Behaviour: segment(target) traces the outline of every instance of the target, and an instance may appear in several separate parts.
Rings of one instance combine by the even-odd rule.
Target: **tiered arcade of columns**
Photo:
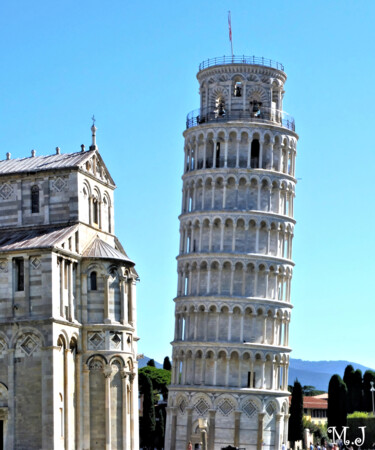
[[[291,315],[292,241],[294,232],[293,205],[295,186],[295,162],[297,137],[293,118],[282,111],[283,88],[286,76],[281,65],[270,60],[243,57],[208,60],[201,64],[197,77],[200,84],[201,109],[188,114],[185,136],[182,212],[180,219],[180,252],[178,258],[178,287],[175,302],[175,331],[173,344],[173,369],[169,397],[166,436],[166,450],[184,449],[190,440],[195,447],[200,441],[198,418],[208,419],[208,449],[215,450],[231,445],[252,449],[280,449],[283,441],[287,440],[288,407],[289,324]]]

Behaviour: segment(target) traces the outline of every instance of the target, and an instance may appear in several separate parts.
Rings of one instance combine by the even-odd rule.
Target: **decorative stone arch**
[[[21,327],[17,332],[12,338],[10,342],[9,348],[15,348],[16,345],[21,337],[28,335],[35,335],[40,341],[40,346],[43,347],[45,346],[45,340],[43,335],[38,329],[31,327]]]
[[[103,365],[103,367],[108,364],[108,360],[106,356],[102,354],[97,354],[97,353],[89,356],[86,360],[86,364],[89,368],[90,370],[90,365],[95,361],[101,361]]]
[[[218,107],[218,103],[221,99],[224,103],[224,108],[227,106],[228,102],[228,91],[225,87],[218,85],[211,89],[211,90],[209,94],[209,104],[211,108],[216,108]]]

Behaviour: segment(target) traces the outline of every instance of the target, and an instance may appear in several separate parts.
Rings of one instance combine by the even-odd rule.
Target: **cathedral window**
[[[98,225],[99,221],[99,206],[98,201],[95,197],[93,200],[93,223],[97,225]]]
[[[14,260],[15,276],[15,287],[16,291],[24,291],[24,262],[23,258],[18,258]]]
[[[94,271],[90,273],[90,290],[95,291],[97,290],[97,273]]]
[[[35,185],[31,187],[31,212],[34,213],[39,213],[39,187]]]

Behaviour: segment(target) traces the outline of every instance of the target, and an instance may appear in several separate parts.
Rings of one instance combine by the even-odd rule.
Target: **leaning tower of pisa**
[[[182,209],[180,219],[180,246],[178,259],[178,291],[175,300],[175,322],[172,381],[169,392],[166,435],[166,450],[184,450],[190,440],[196,449],[206,431],[208,450],[219,450],[230,445],[251,450],[280,449],[283,442],[287,440],[288,408],[289,325],[291,312],[290,289],[293,269],[292,240],[294,231],[293,206],[295,187],[295,163],[297,135],[293,118],[282,110],[282,105],[286,75],[282,64],[262,58],[250,57],[225,57],[206,60],[200,65],[197,77],[200,88],[200,108],[188,114],[185,133]]]

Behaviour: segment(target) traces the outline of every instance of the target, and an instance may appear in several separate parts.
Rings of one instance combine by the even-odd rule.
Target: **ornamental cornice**
[[[187,296],[175,297],[174,301],[177,305],[187,303],[185,304],[190,306],[193,302],[197,307],[202,304],[208,307],[214,304],[218,306],[229,305],[233,308],[237,307],[248,307],[256,305],[257,309],[262,306],[267,307],[274,307],[283,310],[289,310],[293,309],[293,304],[284,301],[274,300],[258,297],[247,297],[219,296],[215,295],[205,296],[191,295],[193,296]]]
[[[246,217],[247,221],[254,217],[256,220],[272,219],[271,222],[277,221],[284,224],[289,225],[295,226],[296,220],[288,216],[267,212],[255,210],[238,210],[234,211],[230,209],[226,210],[209,210],[195,211],[181,214],[178,218],[179,218],[181,225],[188,221],[192,221],[195,219],[203,219],[201,218],[213,219],[213,217],[226,218],[243,219]]]
[[[277,69],[261,65],[251,64],[229,64],[217,65],[206,68],[202,70],[197,73],[197,78],[200,84],[208,78],[219,75],[226,74],[233,75],[242,74],[254,74],[268,77],[280,80],[284,84],[287,78],[286,74],[282,71]],[[259,83],[266,86],[271,84],[259,81]],[[284,86],[280,86],[281,90]]]
[[[212,178],[214,175],[216,179],[219,176],[224,177],[233,176],[238,177],[246,175],[258,178],[262,181],[265,177],[272,181],[287,182],[291,182],[295,185],[297,184],[297,180],[292,176],[283,172],[278,172],[273,170],[261,169],[235,168],[212,168],[208,169],[198,169],[187,172],[182,176],[182,180],[184,181],[192,179],[195,180],[200,178],[204,179],[208,177]]]
[[[279,124],[268,121],[269,122],[252,122],[245,119],[241,120],[236,119],[225,122],[223,119],[219,122],[208,122],[197,125],[192,126],[185,130],[184,129],[183,136],[186,138],[187,135],[192,132],[196,132],[198,128],[198,130],[204,130],[212,128],[244,128],[255,129],[255,128],[267,130],[271,132],[277,130],[278,130],[282,133],[295,137],[298,141],[299,135],[295,132],[286,127],[280,126]]]
[[[293,261],[285,258],[276,257],[269,255],[262,255],[254,253],[250,254],[231,253],[221,252],[214,253],[212,252],[196,252],[192,253],[181,254],[176,257],[177,261],[198,261],[207,261],[207,263],[216,261],[217,260],[229,261],[237,263],[241,262],[245,264],[252,262],[256,265],[264,263],[276,263],[277,265],[281,265],[287,268],[290,266],[291,271],[295,264]]]
[[[263,356],[271,351],[275,355],[288,356],[292,349],[286,346],[257,343],[250,343],[248,342],[244,343],[232,342],[234,343],[211,341],[195,341],[182,340],[178,341],[172,341],[173,350],[177,351],[180,349],[185,351],[188,350],[200,350],[204,353],[211,350],[226,351],[228,354],[233,351],[238,351],[241,356],[249,350],[253,353],[263,353]]]
[[[249,397],[254,399],[254,393],[259,399],[263,399],[273,397],[281,399],[288,399],[289,395],[290,395],[289,391],[285,391],[277,390],[248,388],[228,387],[214,386],[216,387],[203,386],[203,387],[188,385],[170,385],[168,388],[169,393],[175,392],[190,393],[195,393],[222,394],[226,393],[231,394],[237,394],[240,400]]]

